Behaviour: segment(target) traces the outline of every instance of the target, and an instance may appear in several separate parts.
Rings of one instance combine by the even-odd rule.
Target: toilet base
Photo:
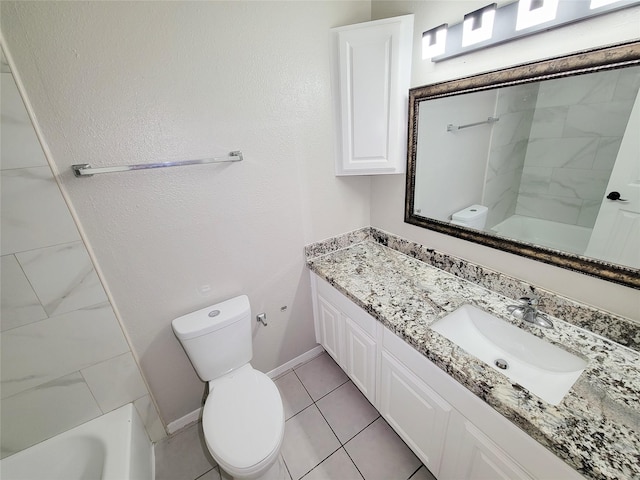
[[[281,454],[279,454],[277,459],[271,467],[259,477],[252,477],[252,480],[285,480],[289,478],[286,469],[283,458]],[[233,477],[226,472],[220,467],[221,476],[222,480],[248,480],[243,477],[241,478]]]

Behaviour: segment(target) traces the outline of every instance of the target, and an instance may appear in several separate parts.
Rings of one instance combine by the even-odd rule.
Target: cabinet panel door
[[[403,173],[405,167],[406,143],[407,92],[409,86],[413,25],[413,15],[402,16],[333,29],[334,47],[334,94],[336,98],[337,136],[339,140],[336,175],[388,173]]]
[[[375,401],[375,378],[376,356],[376,341],[371,337],[350,318],[345,316],[346,321],[345,326],[345,354],[346,372],[353,382],[373,404]]]
[[[392,356],[383,351],[381,361],[380,412],[387,421],[434,475],[438,476],[451,408],[444,400]]]
[[[318,295],[318,311],[321,335],[322,337],[322,345],[338,364],[341,364],[342,357],[341,352],[343,321],[340,312],[330,303],[320,295]]]
[[[529,480],[533,478],[527,473],[510,457],[491,440],[469,421],[465,419],[463,432],[459,448],[459,454],[456,464],[454,478],[461,480],[514,480],[518,479]]]

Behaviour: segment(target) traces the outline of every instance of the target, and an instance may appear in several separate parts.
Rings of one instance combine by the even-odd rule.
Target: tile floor
[[[275,379],[282,396],[286,421],[282,453],[291,480],[432,480],[436,480],[366,399],[329,355],[324,353]],[[156,444],[156,480],[229,480],[227,474],[221,471],[206,449],[200,424],[195,424]]]

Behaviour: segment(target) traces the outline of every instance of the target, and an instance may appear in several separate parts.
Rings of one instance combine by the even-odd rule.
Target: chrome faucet
[[[518,305],[511,305],[506,308],[514,317],[545,328],[553,328],[553,323],[547,316],[537,311],[537,306],[539,305],[539,301],[537,297],[520,297]]]

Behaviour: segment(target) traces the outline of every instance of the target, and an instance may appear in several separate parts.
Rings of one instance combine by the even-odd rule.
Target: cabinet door
[[[324,298],[319,293],[317,297],[318,303],[318,318],[322,341],[322,345],[338,364],[341,364],[342,356],[341,354],[343,321],[339,310]]]
[[[410,80],[413,20],[413,15],[398,17],[332,29],[333,51],[333,73],[337,148],[336,175],[388,173],[404,173],[406,160],[407,100]]]
[[[352,380],[354,384],[358,387],[371,403],[375,403],[375,377],[376,355],[376,341],[370,336],[349,317],[345,317],[345,356],[346,372]]]
[[[438,477],[451,408],[443,399],[392,356],[383,350],[381,359],[380,412],[393,428],[434,475]]]
[[[462,433],[459,439],[457,457],[448,471],[454,471],[450,478],[458,480],[515,480],[519,479],[530,480],[534,479],[529,474],[490,439],[468,420],[464,419],[462,423]]]

